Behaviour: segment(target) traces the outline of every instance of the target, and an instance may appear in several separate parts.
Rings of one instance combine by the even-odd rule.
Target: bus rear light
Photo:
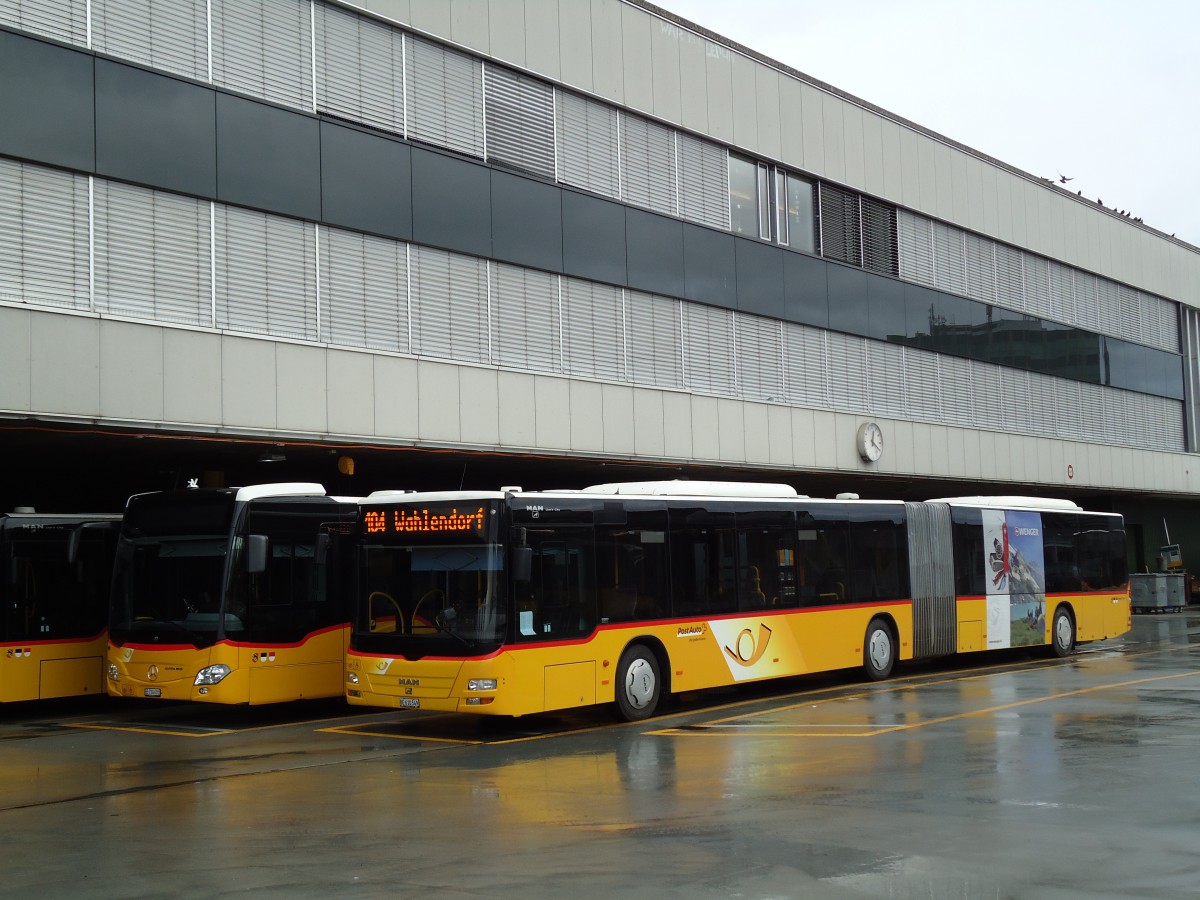
[[[497,679],[472,679],[468,681],[468,691],[492,691],[497,689]]]
[[[230,674],[231,670],[229,666],[224,664],[216,664],[201,669],[197,674],[194,683],[195,686],[206,685],[213,685],[217,684]]]

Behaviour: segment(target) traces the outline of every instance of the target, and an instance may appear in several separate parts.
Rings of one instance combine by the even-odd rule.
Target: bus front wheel
[[[1069,656],[1074,652],[1076,640],[1075,627],[1074,621],[1068,609],[1063,605],[1056,609],[1052,623],[1051,642],[1054,655],[1059,658],[1064,658]]]
[[[882,619],[873,619],[868,626],[864,641],[864,670],[868,678],[873,681],[880,681],[886,679],[892,671],[895,660],[895,645],[891,630]]]
[[[616,692],[616,705],[621,716],[629,722],[647,718],[654,713],[661,696],[661,681],[658,661],[654,654],[643,645],[630,645],[623,653],[618,664]]]

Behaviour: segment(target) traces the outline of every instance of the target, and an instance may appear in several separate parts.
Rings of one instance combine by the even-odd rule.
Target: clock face
[[[874,422],[868,422],[860,426],[858,433],[858,449],[862,458],[867,461],[876,461],[881,457],[883,449],[883,437],[881,428]]]

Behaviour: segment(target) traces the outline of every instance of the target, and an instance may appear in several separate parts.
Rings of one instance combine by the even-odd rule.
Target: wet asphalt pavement
[[[924,898],[1196,897],[1200,882],[1200,609],[1136,618],[1129,636],[1081,648],[1070,661],[1022,653],[969,657],[898,669],[892,680],[876,685],[842,673],[684,698],[645,724],[619,724],[607,710],[510,720],[389,711],[362,714],[337,702],[232,710],[110,701],[106,699],[0,708],[0,897],[448,897]]]

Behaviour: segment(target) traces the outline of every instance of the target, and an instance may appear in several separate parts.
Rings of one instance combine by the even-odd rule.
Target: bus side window
[[[530,582],[518,590],[528,591],[532,604],[533,630],[532,639],[547,639],[578,636],[590,633],[596,625],[595,568],[591,528],[560,528],[552,530],[536,530],[530,527],[526,533],[533,553]]]

